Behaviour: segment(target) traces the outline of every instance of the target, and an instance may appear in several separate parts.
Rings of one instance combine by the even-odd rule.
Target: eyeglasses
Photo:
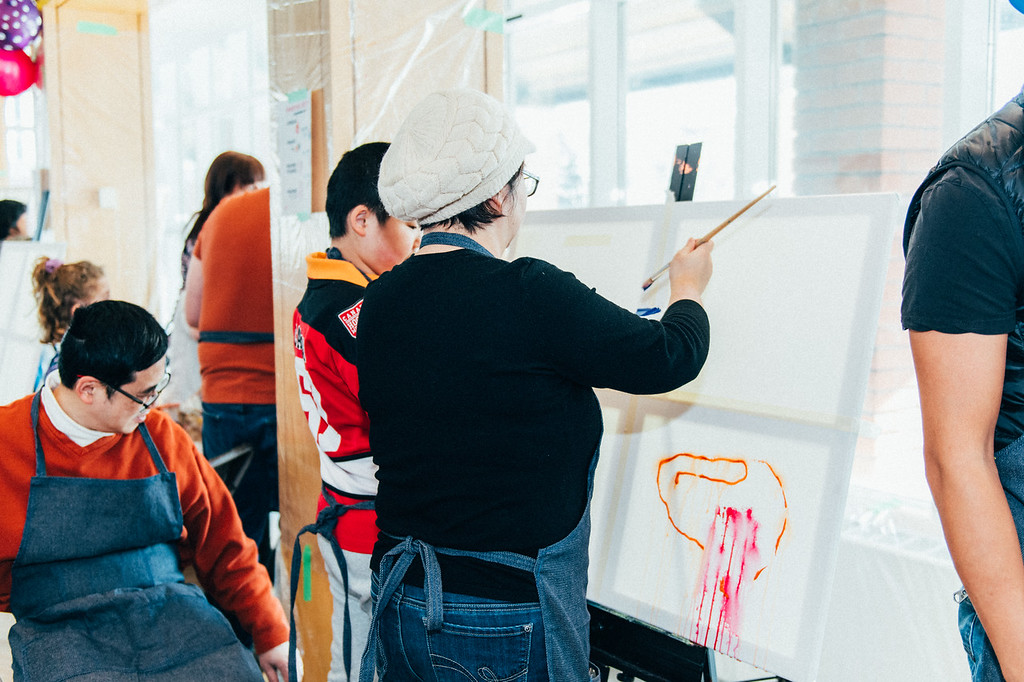
[[[143,399],[129,393],[116,386],[105,382],[101,382],[105,385],[143,407],[143,409],[147,409],[153,405],[170,382],[171,374],[167,370],[157,385],[145,395]]]
[[[526,178],[526,182],[524,186],[526,190],[526,196],[529,197],[534,195],[538,188],[540,179],[527,171],[523,170],[522,175]]]

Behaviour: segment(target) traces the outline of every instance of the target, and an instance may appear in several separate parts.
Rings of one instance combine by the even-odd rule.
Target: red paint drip
[[[708,533],[703,556],[701,590],[692,636],[692,640],[708,647],[713,627],[715,635],[710,645],[716,650],[734,654],[739,644],[739,632],[742,616],[740,593],[746,579],[752,579],[747,573],[747,565],[757,566],[760,558],[757,542],[758,524],[749,508],[745,511],[718,507]]]

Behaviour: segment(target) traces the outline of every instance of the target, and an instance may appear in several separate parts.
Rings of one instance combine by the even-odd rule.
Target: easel
[[[599,668],[602,682],[609,682],[610,667],[620,671],[616,678],[623,682],[638,680],[645,682],[718,682],[713,650],[687,642],[668,633],[607,609],[588,601],[588,608],[591,617],[590,628],[591,661]],[[744,682],[788,682],[776,675]]]
[[[641,679],[645,682],[718,682],[713,653],[710,649],[681,640],[667,633],[606,609],[588,601],[591,619],[590,624],[591,661],[600,668],[602,682],[609,682],[609,667],[620,671],[619,680]]]

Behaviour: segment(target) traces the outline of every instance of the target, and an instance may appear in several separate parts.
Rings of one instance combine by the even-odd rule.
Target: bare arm
[[[949,334],[911,331],[910,337],[921,399],[926,474],[954,564],[994,648],[1006,680],[1024,680],[1024,563],[1016,530],[998,475],[993,456],[993,434],[1001,402],[1007,335]]]
[[[193,328],[198,328],[200,315],[203,286],[202,262],[194,255],[186,276],[184,309],[186,322]]]

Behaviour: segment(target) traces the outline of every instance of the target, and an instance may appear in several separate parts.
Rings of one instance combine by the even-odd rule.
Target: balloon
[[[9,51],[20,51],[27,47],[38,35],[42,26],[42,19],[38,9],[32,0],[0,0],[0,47]]]
[[[37,81],[38,74],[38,67],[24,51],[16,51],[0,50],[0,96],[8,96],[20,94]]]

